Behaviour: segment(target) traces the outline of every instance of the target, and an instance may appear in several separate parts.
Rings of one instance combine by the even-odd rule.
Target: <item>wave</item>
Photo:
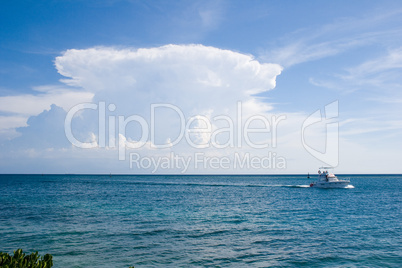
[[[134,182],[126,182],[130,184],[145,185],[155,185],[168,186],[172,185],[183,186],[195,186],[216,187],[277,187],[296,188],[308,188],[311,186],[307,185],[281,185],[259,184],[247,184],[225,183],[211,183],[189,182],[153,182],[141,181],[138,181]]]

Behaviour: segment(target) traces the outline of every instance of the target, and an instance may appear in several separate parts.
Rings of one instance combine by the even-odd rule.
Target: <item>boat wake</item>
[[[296,188],[310,188],[310,185],[281,185],[281,187]]]
[[[128,182],[129,184],[148,185],[154,185],[175,186],[185,186],[218,187],[275,187],[296,188],[308,188],[311,186],[307,185],[291,185],[261,184],[252,184],[244,183],[246,184],[241,183],[237,184],[238,183],[209,183],[187,182],[163,182],[141,181],[135,181],[133,182]]]

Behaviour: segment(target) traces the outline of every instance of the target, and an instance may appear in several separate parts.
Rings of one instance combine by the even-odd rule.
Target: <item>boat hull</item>
[[[340,181],[326,182],[322,182],[321,181],[313,183],[309,186],[317,188],[346,188],[349,186],[350,182],[351,181]]]

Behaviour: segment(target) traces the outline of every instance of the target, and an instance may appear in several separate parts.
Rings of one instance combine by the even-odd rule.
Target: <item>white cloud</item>
[[[374,73],[374,74],[385,71],[393,69],[398,69],[402,68],[402,47],[397,49],[391,50],[383,57],[368,61],[363,63],[356,67],[348,69],[349,73],[353,76],[366,76]]]
[[[22,116],[0,116],[0,131],[4,129],[10,129],[19,127],[24,126],[26,126],[26,118]]]
[[[348,50],[374,44],[380,44],[387,47],[394,43],[396,39],[400,39],[402,35],[402,30],[399,24],[392,22],[394,18],[400,17],[402,10],[397,10],[390,12],[378,15],[369,14],[364,17],[358,18],[344,18],[317,28],[308,28],[300,29],[286,36],[282,40],[283,44],[277,48],[271,49],[263,54],[261,58],[270,62],[275,62],[287,67],[305,62],[312,61],[336,55],[344,52]],[[380,27],[386,25],[386,29]]]
[[[251,56],[238,53],[232,51],[198,45],[168,45],[160,47],[134,50],[133,49],[95,48],[80,50],[68,50],[61,56],[56,58],[56,66],[60,74],[70,78],[62,80],[67,84],[81,87],[95,94],[95,99],[115,103],[123,113],[143,112],[153,102],[168,102],[179,105],[184,111],[192,113],[213,108],[215,113],[228,108],[238,101],[246,101],[256,99],[251,95],[267,91],[275,87],[275,79],[282,69],[278,64],[261,64]]]
[[[218,26],[221,21],[223,17],[223,12],[222,3],[219,1],[212,1],[206,4],[205,5],[206,2],[201,3],[203,4],[198,9],[198,13],[201,20],[201,25],[204,29],[209,30],[214,29]]]
[[[4,96],[0,97],[0,110],[3,114],[0,118],[0,137],[3,139],[9,139],[18,136],[16,128],[27,126],[27,122],[30,117],[38,115],[44,111],[48,111],[51,109],[51,105],[54,104],[62,108],[67,111],[76,104],[84,102],[91,102],[94,93],[89,93],[55,85],[48,85],[33,88],[33,90],[38,92],[38,94],[29,94],[9,96]]]
[[[341,52],[341,47],[346,46],[343,44],[336,44],[329,42],[325,42],[314,44],[309,44],[304,41],[299,41],[298,43],[294,43],[278,49],[270,51],[270,55],[263,56],[264,59],[274,62],[277,62],[287,67],[301,63],[335,55]]]
[[[371,92],[375,93],[376,97],[368,96],[363,99],[367,100],[385,103],[398,103],[401,98],[402,81],[400,75],[400,71],[402,68],[402,48],[388,50],[388,51],[382,56],[367,60],[355,66],[348,67],[344,68],[344,73],[339,72],[324,79],[310,78],[309,82],[315,86],[333,89],[347,93],[351,93],[360,90],[367,92],[365,93]]]
[[[93,102],[106,101],[106,106],[112,103],[116,106],[116,110],[112,112],[107,111],[107,116],[123,115],[125,119],[132,115],[140,115],[150,124],[150,106],[154,103],[164,103],[176,107],[188,123],[191,118],[197,118],[189,127],[193,129],[206,128],[203,119],[210,119],[212,131],[229,126],[226,120],[213,120],[218,116],[224,116],[234,121],[233,126],[236,132],[238,116],[243,124],[252,115],[263,115],[271,121],[273,106],[254,95],[274,89],[276,82],[276,76],[280,74],[282,67],[276,64],[260,63],[251,56],[231,51],[200,45],[168,45],[163,47],[132,49],[121,49],[106,47],[101,47],[79,50],[68,50],[61,56],[57,57],[55,62],[58,72],[67,78],[62,81],[69,85],[80,87],[87,91],[95,94]],[[189,154],[199,151],[211,155],[230,155],[237,151],[250,152],[256,155],[265,155],[267,150],[254,149],[247,145],[243,138],[238,148],[238,137],[234,137],[236,146],[218,150],[211,144],[204,148],[212,136],[207,133],[192,133],[189,137],[191,141],[202,146],[193,146],[184,138],[169,150],[181,154]],[[173,143],[180,133],[179,112],[166,108],[156,110],[155,135],[155,144]],[[137,121],[129,124],[124,135],[116,133],[112,140],[124,140],[137,141],[141,139],[141,128]],[[301,116],[296,115],[281,133],[292,131],[297,135]],[[126,151],[139,151],[143,154],[156,155],[149,141],[141,148]],[[271,144],[272,133],[267,133],[264,137],[255,135],[253,141],[259,143],[267,141]],[[217,138],[221,144],[226,144],[230,137],[226,131]],[[238,102],[242,104],[241,115],[239,115]],[[280,150],[285,151],[285,142]],[[300,143],[298,138],[295,143]]]
[[[42,111],[50,109],[51,104],[55,104],[65,110],[69,110],[70,108],[78,103],[91,101],[93,94],[87,92],[83,92],[73,91],[70,89],[61,89],[58,88],[54,89],[49,89],[44,93],[40,93],[36,95],[30,94],[0,97],[0,111],[6,113],[11,113],[26,116],[28,117],[40,114]]]
[[[19,136],[18,131],[17,133],[16,128],[20,127],[27,126],[27,118],[23,116],[0,116],[0,137],[6,138],[7,139],[11,139],[16,137]]]
[[[381,116],[377,115],[379,116],[373,117],[351,118],[340,123],[342,130],[341,134],[345,137],[352,136],[356,135],[362,138],[364,136],[361,134],[376,133],[380,132],[385,133],[395,133],[402,131],[402,120],[398,120],[397,118],[383,115]],[[374,137],[377,138],[377,135]]]
[[[386,89],[395,88],[400,89],[402,86],[400,76],[400,71],[402,68],[402,48],[399,48],[388,51],[384,56],[368,60],[357,66],[346,68],[347,75],[336,75],[344,82],[356,88],[366,87],[371,88],[377,88],[381,90]]]

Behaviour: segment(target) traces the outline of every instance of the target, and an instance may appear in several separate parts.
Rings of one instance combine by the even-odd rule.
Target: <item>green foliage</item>
[[[47,253],[44,257],[40,257],[37,252],[26,255],[22,251],[22,249],[17,249],[19,250],[14,251],[14,256],[10,256],[10,255],[6,253],[0,252],[0,267],[9,268],[49,268],[53,266],[52,255],[48,254]]]
[[[49,268],[53,266],[52,255],[47,254],[43,257],[39,256],[38,252],[32,253],[30,255],[26,255],[22,251],[22,249],[17,249],[19,250],[14,251],[14,256],[11,256],[7,253],[0,252],[0,268]],[[130,266],[129,268],[134,268],[134,266]]]

